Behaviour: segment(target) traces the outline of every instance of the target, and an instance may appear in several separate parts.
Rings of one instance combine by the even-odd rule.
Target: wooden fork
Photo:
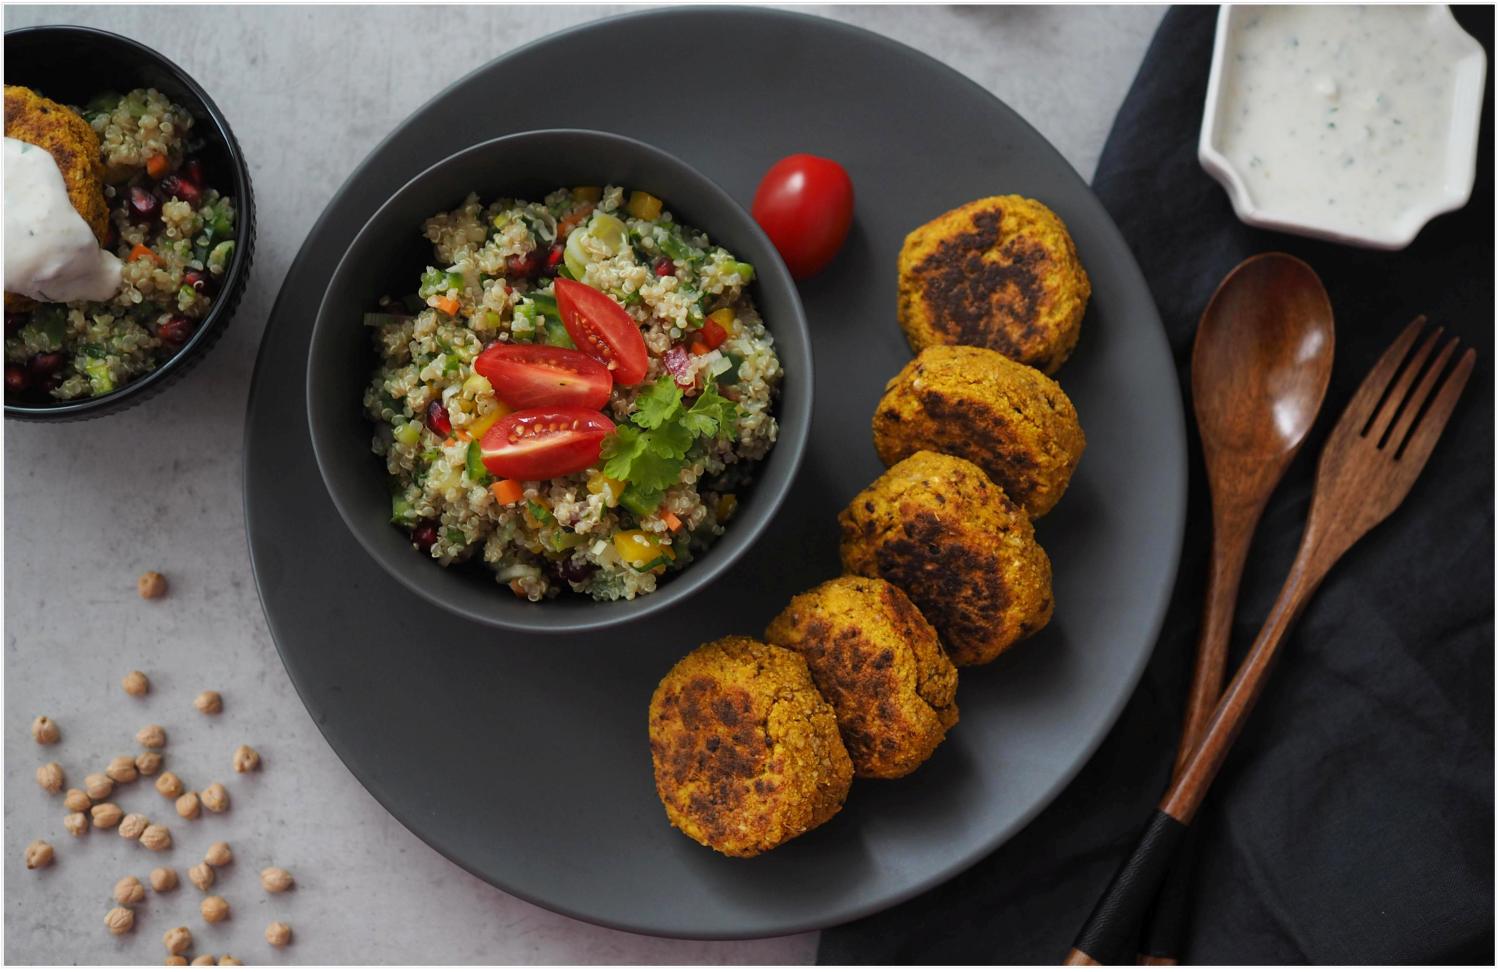
[[[1133,952],[1139,926],[1165,875],[1175,850],[1263,689],[1271,664],[1291,628],[1331,568],[1353,544],[1392,513],[1405,498],[1431,454],[1472,372],[1476,352],[1467,349],[1446,377],[1442,375],[1459,342],[1452,338],[1424,371],[1443,329],[1437,328],[1406,361],[1424,327],[1426,318],[1419,317],[1403,331],[1360,385],[1323,447],[1308,519],[1296,559],[1267,620],[1211,718],[1200,744],[1163,798],[1131,854],[1114,877],[1079,934],[1065,964],[1092,964],[1120,961]]]

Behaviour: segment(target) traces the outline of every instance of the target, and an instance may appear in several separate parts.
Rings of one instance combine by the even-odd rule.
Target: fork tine
[[[1397,457],[1402,464],[1415,464],[1415,471],[1419,473],[1430,456],[1450,417],[1474,367],[1476,352],[1471,348],[1464,353],[1433,399],[1432,405],[1412,432],[1410,438]]]
[[[1419,315],[1404,330],[1381,357],[1356,390],[1340,421],[1352,419],[1357,421],[1356,433],[1363,435],[1369,426],[1377,406],[1395,374],[1397,369],[1426,323],[1425,315]]]
[[[1367,429],[1367,434],[1379,445],[1385,441],[1386,435],[1399,413],[1410,389],[1422,371],[1424,365],[1442,333],[1443,328],[1439,327],[1431,333],[1412,355],[1391,384],[1378,413]]]
[[[1394,453],[1404,445],[1409,431],[1430,395],[1437,380],[1459,343],[1456,337],[1449,340],[1437,357],[1426,370],[1420,382],[1406,406],[1396,418],[1386,441]]]

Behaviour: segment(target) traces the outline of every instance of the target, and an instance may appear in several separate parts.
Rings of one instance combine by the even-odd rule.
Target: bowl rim
[[[311,328],[304,392],[311,449],[326,491],[346,527],[373,560],[401,584],[434,605],[476,623],[522,634],[561,635],[595,632],[638,621],[669,608],[706,587],[736,563],[759,540],[781,508],[800,472],[811,431],[814,404],[814,360],[809,326],[798,289],[778,251],[749,212],[715,181],[672,153],[630,136],[585,127],[525,130],[476,142],[431,164],[403,183],[368,217],[341,256],[327,283]],[[703,189],[717,204],[742,215],[745,227],[775,259],[768,265],[757,263],[757,283],[776,287],[790,296],[789,318],[774,335],[777,345],[795,344],[806,364],[793,392],[806,402],[799,422],[788,427],[783,402],[792,383],[782,381],[776,411],[779,433],[773,448],[793,451],[783,478],[772,483],[759,476],[752,482],[758,492],[770,491],[757,522],[750,523],[727,556],[706,567],[697,559],[680,572],[685,576],[670,585],[633,599],[599,603],[613,606],[613,615],[584,620],[570,620],[549,608],[546,601],[529,606],[537,611],[535,619],[502,617],[456,604],[444,599],[394,561],[358,523],[345,496],[334,487],[326,456],[333,448],[324,413],[313,391],[314,347],[331,336],[335,326],[330,300],[333,284],[349,269],[351,257],[382,216],[418,183],[467,156],[495,150],[499,145],[562,136],[582,136],[656,157],[701,182]],[[720,536],[714,548],[727,541]],[[711,235],[712,228],[698,227]]]
[[[1219,10],[1198,145],[1199,165],[1225,189],[1238,219],[1246,225],[1377,250],[1397,251],[1409,246],[1433,218],[1462,208],[1470,199],[1475,179],[1477,155],[1488,61],[1482,45],[1460,25],[1446,4],[1425,8],[1430,29],[1449,38],[1456,48],[1468,48],[1461,54],[1455,53],[1454,64],[1468,69],[1470,78],[1458,77],[1444,163],[1459,176],[1456,183],[1446,183],[1427,205],[1416,207],[1381,228],[1361,231],[1287,210],[1257,205],[1251,196],[1244,176],[1219,147],[1216,131],[1222,114],[1228,39],[1235,29],[1235,18],[1240,8],[1257,4],[1223,4]]]
[[[222,142],[233,164],[234,196],[237,221],[236,248],[215,303],[187,343],[156,368],[106,395],[53,403],[32,404],[4,403],[4,415],[36,419],[77,419],[95,411],[104,414],[130,398],[166,380],[211,343],[210,334],[223,327],[237,309],[239,301],[223,299],[246,285],[252,246],[243,245],[253,232],[254,206],[247,160],[223,113],[201,85],[181,67],[161,53],[129,37],[101,29],[71,24],[52,24],[14,28],[4,32],[5,43],[31,35],[58,34],[84,36],[114,44],[165,69],[198,98],[204,108],[218,141]]]

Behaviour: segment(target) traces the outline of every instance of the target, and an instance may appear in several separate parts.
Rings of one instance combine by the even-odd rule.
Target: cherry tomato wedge
[[[579,282],[559,278],[553,283],[560,316],[569,335],[580,350],[611,367],[615,383],[622,385],[636,385],[646,377],[648,363],[647,348],[638,326],[626,311],[608,295]]]
[[[752,216],[770,238],[795,278],[802,279],[816,274],[830,262],[842,246],[852,222],[854,199],[852,181],[842,166],[831,160],[808,154],[798,154],[784,158],[771,167],[758,186],[751,208]]]
[[[582,471],[599,462],[602,441],[615,429],[614,423],[598,411],[576,408],[535,408],[514,412],[497,421],[480,440],[481,460],[490,473],[500,478],[527,481],[539,481]]]
[[[497,397],[511,409],[525,409],[546,406],[576,407],[599,410],[608,402],[613,383],[610,372],[602,363],[579,351],[545,345],[495,343],[480,353],[473,365],[474,371],[488,380]]]

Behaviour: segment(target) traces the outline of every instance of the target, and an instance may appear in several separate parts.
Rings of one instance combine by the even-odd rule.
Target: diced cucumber
[[[482,486],[487,486],[493,481],[493,477],[488,471],[483,462],[482,451],[479,440],[474,439],[469,442],[466,454],[466,471],[469,478],[476,484]]]
[[[94,394],[101,395],[114,390],[115,382],[106,361],[94,358],[85,358],[83,365],[83,370],[88,377]]]
[[[414,505],[398,494],[392,498],[392,505],[391,524],[410,527],[415,525],[418,519]]]
[[[545,343],[557,347],[572,349],[576,349],[576,345],[560,320],[548,318],[545,321]]]

